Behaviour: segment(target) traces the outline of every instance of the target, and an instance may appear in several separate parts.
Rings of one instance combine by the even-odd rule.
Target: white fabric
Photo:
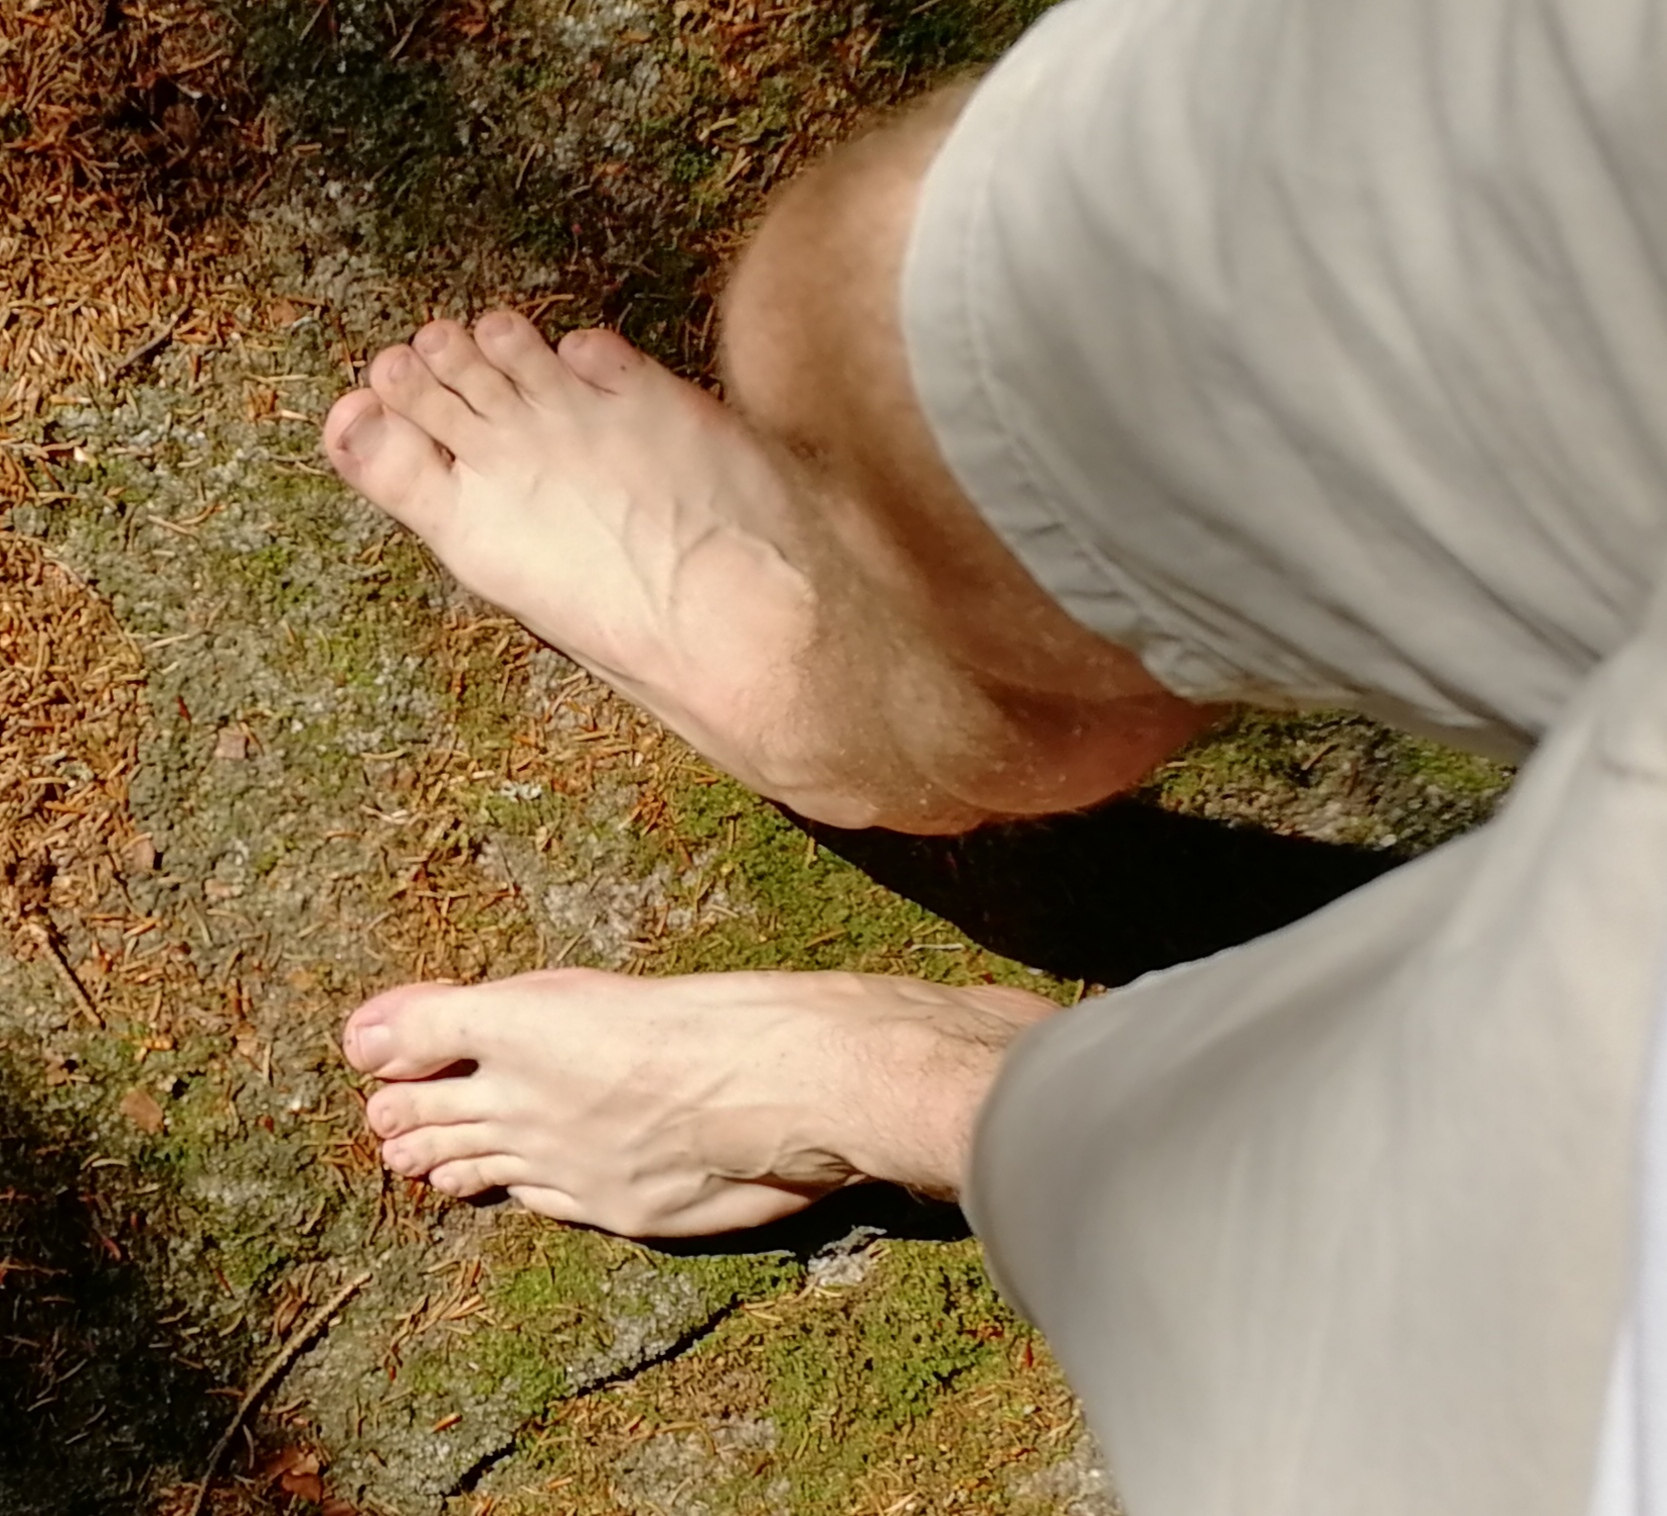
[[[1052,1022],[1025,1040],[985,1111],[970,1205],[998,1275],[1050,1336],[1109,1448],[1132,1516],[1667,1515],[1667,1136],[1656,1130],[1633,1332],[1617,1341],[1631,1283],[1640,1089],[1667,920],[1667,632],[1639,630],[1667,551],[1667,0],[1073,0],[1050,14],[983,83],[928,177],[904,273],[904,324],[916,386],[947,460],[967,492],[1048,590],[1182,694],[1284,705],[1345,704],[1490,752],[1515,755],[1555,726],[1499,821],[1272,939],[1150,979]]]
[[[1658,0],[1074,0],[1050,13],[984,81],[928,176],[905,270],[902,312],[916,386],[946,457],[968,493],[1045,586],[1084,622],[1138,652],[1161,681],[1198,698],[1351,705],[1488,752],[1520,755],[1636,623],[1667,545],[1667,8]]]
[[[1628,647],[1596,674],[1534,757],[1497,820],[1274,936],[1146,979],[1043,1024],[1011,1056],[981,1119],[968,1208],[1002,1288],[1046,1332],[1104,1444],[1131,1516],[1420,1516],[1578,1516],[1591,1502],[1605,1389],[1632,1274],[1636,1130],[1667,905],[1667,638]],[[1663,1403],[1653,1391],[1640,1412],[1656,1427]]]
[[[1616,1350],[1591,1516],[1663,1516],[1667,1511],[1667,966],[1664,962],[1656,994],[1656,1029],[1641,1125],[1641,1193],[1634,1295]]]

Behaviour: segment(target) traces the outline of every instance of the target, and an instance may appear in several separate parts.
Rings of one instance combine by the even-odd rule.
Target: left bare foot
[[[353,1013],[343,1043],[352,1066],[387,1083],[370,1098],[368,1117],[389,1168],[459,1197],[501,1187],[534,1212],[634,1236],[700,1235],[759,1225],[796,1211],[826,1191],[869,1177],[948,1197],[959,1192],[977,1110],[1013,1037],[1057,1008],[1037,994],[1001,987],[952,988],[900,979],[838,973],[739,973],[647,980],[583,970],[554,970],[472,987],[408,986],[378,996]]]

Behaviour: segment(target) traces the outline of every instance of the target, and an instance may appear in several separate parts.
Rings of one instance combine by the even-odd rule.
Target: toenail
[[[423,327],[413,339],[413,345],[423,351],[436,352],[447,344],[449,334],[445,328],[435,325]]]
[[[380,416],[374,411],[356,418],[337,439],[336,446],[346,452],[360,458],[365,458],[374,450],[375,438],[379,431]]]
[[[375,1066],[387,1061],[393,1050],[393,1034],[387,1026],[380,1024],[373,1024],[368,1026],[355,1028],[353,1034],[353,1050],[356,1063],[369,1066]]]

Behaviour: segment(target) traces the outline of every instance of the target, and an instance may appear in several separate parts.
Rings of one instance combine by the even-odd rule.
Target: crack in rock
[[[563,1398],[577,1399],[603,1392],[633,1380],[649,1370],[677,1359],[708,1336],[732,1314],[736,1307],[731,1303],[711,1312],[705,1320],[696,1324],[663,1349],[635,1360],[627,1366],[580,1383]],[[445,1494],[445,1498],[451,1499],[474,1492],[489,1473],[515,1452],[521,1434],[528,1423],[524,1420],[501,1446],[486,1453],[465,1471]]]

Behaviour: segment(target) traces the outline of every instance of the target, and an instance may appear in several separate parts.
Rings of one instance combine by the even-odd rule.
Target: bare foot
[[[554,970],[471,987],[409,986],[380,995],[355,1011],[344,1032],[344,1048],[355,1069],[388,1082],[369,1101],[368,1117],[389,1168],[459,1197],[501,1187],[536,1213],[634,1236],[700,1235],[759,1225],[793,1212],[828,1190],[866,1178],[886,1179],[946,1197],[959,1191],[976,1113],[1013,1036],[1057,1008],[1037,994],[999,987],[953,988],[866,975],[749,973],[648,980],[584,970]]]
[[[783,719],[801,702],[799,668],[818,627],[804,560],[815,548],[788,532],[782,464],[730,411],[606,331],[572,332],[553,351],[524,317],[501,310],[481,319],[473,336],[454,321],[434,321],[407,346],[384,350],[370,368],[370,387],[339,400],[325,426],[326,451],[345,480],[424,538],[464,585],[512,612],[531,629],[649,709],[750,785],[820,812],[840,810],[839,797],[820,797]]]
[[[338,400],[325,425],[325,449],[344,480],[423,537],[457,578],[647,708],[749,787],[832,825],[956,832],[996,816],[1075,808],[1127,786],[1210,718],[1155,686],[1129,655],[1128,690],[1100,704],[995,688],[970,665],[918,586],[919,567],[894,556],[883,533],[839,531],[856,506],[835,500],[831,477],[755,434],[739,416],[606,331],[570,332],[553,351],[519,314],[497,310],[469,332],[453,321],[436,321],[371,364],[368,387]]]

